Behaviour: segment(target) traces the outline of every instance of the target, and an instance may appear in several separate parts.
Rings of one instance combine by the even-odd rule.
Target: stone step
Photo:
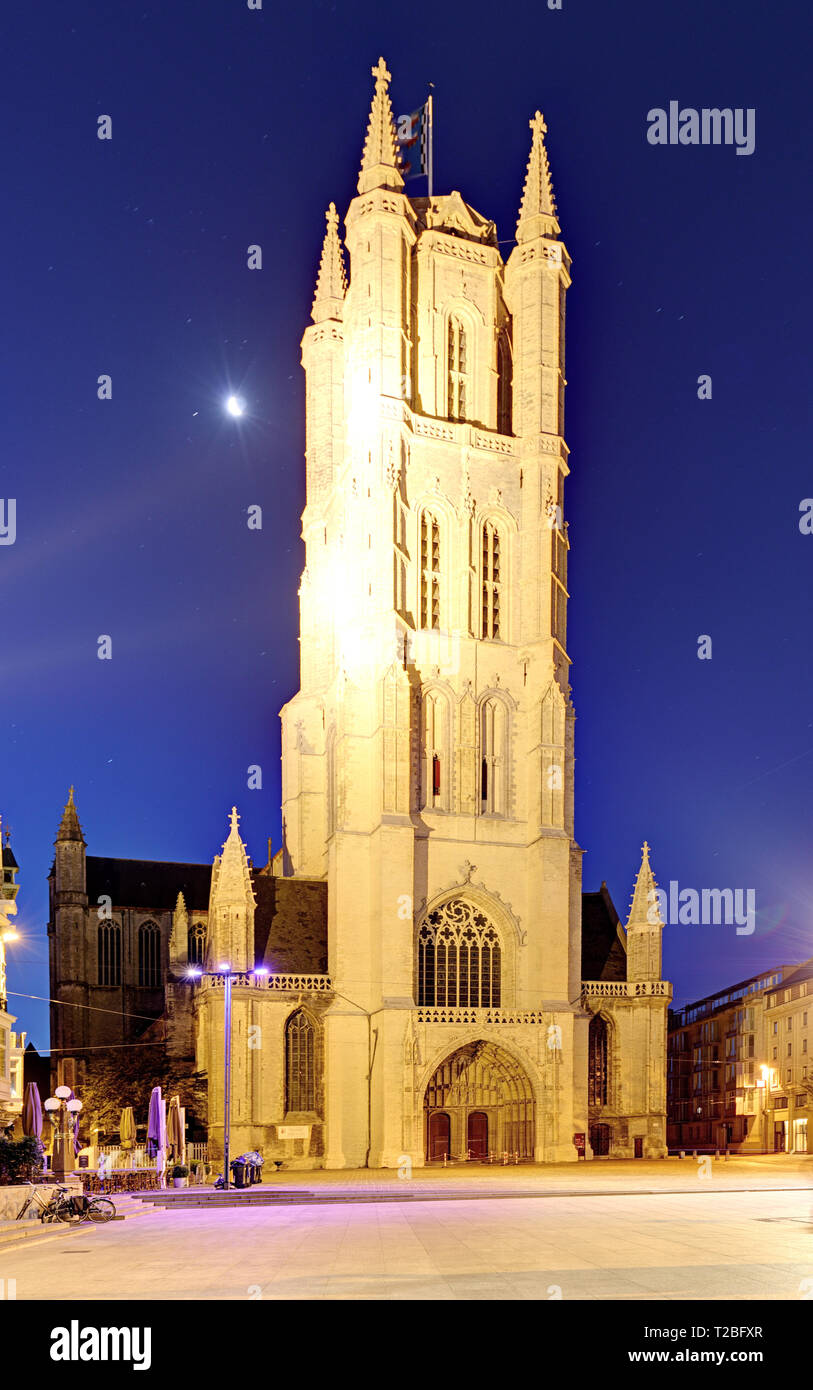
[[[87,1230],[90,1223],[85,1223],[81,1226],[58,1222],[44,1223],[36,1219],[28,1220],[24,1218],[23,1220],[0,1221],[0,1249],[5,1250],[16,1247],[29,1241],[61,1237],[69,1235],[78,1229]]]

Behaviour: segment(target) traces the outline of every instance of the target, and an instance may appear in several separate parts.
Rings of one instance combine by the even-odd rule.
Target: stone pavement
[[[813,1156],[770,1155],[744,1157],[652,1160],[604,1160],[554,1165],[466,1165],[414,1167],[408,1179],[392,1169],[316,1170],[287,1169],[266,1175],[264,1182],[248,1191],[302,1188],[311,1192],[326,1189],[400,1196],[407,1186],[428,1194],[483,1196],[528,1195],[542,1196],[656,1192],[692,1192],[705,1189],[708,1184],[729,1190],[813,1188]]]
[[[15,1279],[17,1299],[188,1300],[467,1300],[808,1299],[813,1288],[813,1166],[806,1160],[768,1159],[715,1164],[712,1177],[698,1178],[696,1166],[669,1162],[582,1165],[580,1169],[517,1169],[488,1174],[487,1193],[468,1191],[471,1174],[425,1171],[411,1180],[435,1200],[404,1202],[353,1202],[351,1193],[400,1181],[391,1174],[302,1173],[303,1188],[344,1186],[350,1200],[334,1205],[178,1210],[153,1209],[149,1219],[96,1227],[92,1237],[0,1252],[0,1277]],[[594,1195],[598,1167],[604,1169],[601,1195]],[[630,1193],[634,1166],[639,1191]]]

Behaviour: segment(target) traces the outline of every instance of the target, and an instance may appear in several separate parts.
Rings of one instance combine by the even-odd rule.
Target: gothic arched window
[[[423,743],[423,794],[422,803],[425,809],[448,809],[450,772],[448,725],[448,702],[440,691],[429,691],[424,698]]]
[[[441,552],[440,523],[430,511],[423,511],[421,515],[420,531],[420,626],[424,629],[440,629],[441,594]]]
[[[328,734],[326,742],[326,798],[327,802],[326,811],[326,819],[327,837],[330,838],[334,834],[336,827],[336,738],[335,729],[331,728]]]
[[[606,1105],[608,1094],[608,1031],[605,1019],[597,1014],[592,1017],[589,1027],[588,1072],[588,1103],[592,1105]]]
[[[463,420],[467,418],[467,347],[466,330],[461,320],[451,315],[448,322],[448,364],[447,413],[450,420]]]
[[[500,639],[501,561],[500,536],[494,523],[486,520],[482,529],[482,568],[481,585],[482,607],[481,636],[485,639]]]
[[[418,1006],[443,1007],[497,1007],[501,1001],[501,947],[499,934],[484,912],[462,899],[453,899],[428,914],[421,926],[418,937]]]
[[[507,807],[507,713],[503,700],[496,698],[488,698],[481,707],[480,725],[481,786],[480,791],[481,813],[486,814],[505,815]]]
[[[291,1112],[314,1111],[316,1106],[314,1028],[306,1014],[301,1010],[290,1016],[285,1029],[285,1077],[286,1111]]]
[[[98,985],[103,986],[119,986],[121,982],[121,932],[119,924],[110,920],[103,920],[99,926],[97,935],[98,957]]]
[[[188,964],[193,965],[201,965],[205,964],[206,944],[206,925],[202,922],[198,922],[191,927],[188,933]]]
[[[504,328],[499,335],[497,351],[498,374],[497,419],[497,429],[499,433],[509,436],[512,432],[512,361],[509,334]]]
[[[138,978],[140,987],[154,989],[160,986],[161,981],[160,962],[160,932],[157,924],[153,921],[148,921],[141,924],[138,929]]]

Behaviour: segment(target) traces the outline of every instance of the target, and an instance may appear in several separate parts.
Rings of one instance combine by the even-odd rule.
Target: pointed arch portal
[[[476,1041],[459,1048],[441,1063],[427,1085],[424,1101],[426,1152],[428,1161],[438,1160],[445,1154],[450,1157],[484,1159],[489,1155],[518,1154],[521,1159],[534,1159],[535,1103],[529,1078],[519,1062],[495,1043]]]

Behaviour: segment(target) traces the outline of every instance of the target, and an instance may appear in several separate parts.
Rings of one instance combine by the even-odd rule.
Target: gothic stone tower
[[[564,326],[570,262],[557,218],[540,113],[536,113],[514,249],[504,263],[494,226],[458,194],[410,199],[400,172],[386,66],[379,60],[358,186],[346,218],[349,287],[335,206],[330,206],[312,314],[302,345],[307,384],[305,566],[301,584],[301,688],[283,710],[284,875],[327,880],[329,972],[335,995],[325,1017],[326,1166],[385,1165],[450,1152],[509,1151],[547,1161],[574,1159],[573,1133],[587,1131],[588,1013],[581,1004],[581,854],[573,831],[573,721],[566,642],[567,533],[562,511],[569,456],[564,439]]]

